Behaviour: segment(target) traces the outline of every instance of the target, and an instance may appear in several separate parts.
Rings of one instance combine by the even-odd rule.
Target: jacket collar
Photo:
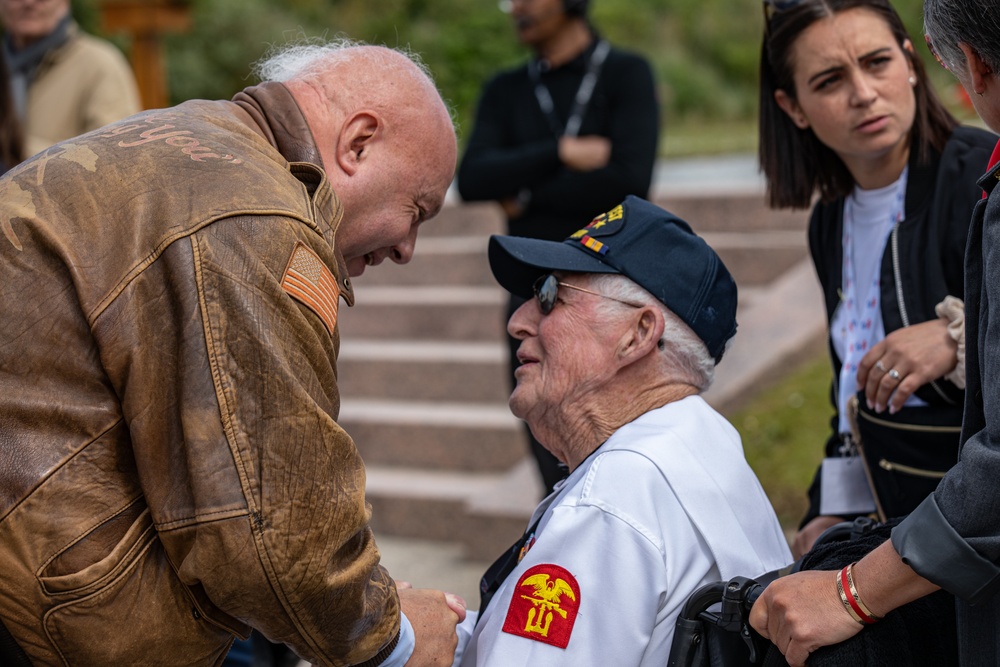
[[[308,162],[323,168],[323,163],[311,130],[296,101],[286,86],[276,82],[265,82],[258,85],[247,88],[234,96],[233,101],[250,115],[256,125],[256,129],[290,162]]]
[[[256,86],[249,87],[234,96],[233,102],[248,114],[253,123],[250,127],[256,131],[278,151],[291,165],[292,172],[304,184],[313,200],[318,216],[328,222],[330,230],[327,240],[333,248],[337,264],[337,275],[342,295],[349,305],[354,305],[354,294],[346,263],[335,241],[335,235],[343,216],[343,207],[322,171],[323,163],[312,132],[299,106],[286,86],[277,82],[264,82]]]
[[[1000,149],[1000,141],[994,150],[993,155],[990,160],[990,166],[984,175],[977,181],[978,185],[982,188],[986,196],[990,195],[1000,179]]]

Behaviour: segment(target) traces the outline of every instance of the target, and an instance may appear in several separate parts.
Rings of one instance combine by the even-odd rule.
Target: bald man
[[[380,562],[369,524],[363,465],[351,437],[337,424],[340,401],[336,373],[339,301],[354,304],[350,278],[383,261],[409,262],[420,224],[440,211],[456,162],[456,140],[448,111],[424,68],[405,54],[380,47],[343,43],[294,49],[264,64],[270,80],[225,101],[195,101],[134,116],[46,150],[0,179],[0,490],[0,664],[145,665],[218,665],[233,640],[254,628],[318,665],[450,664],[461,605],[437,591],[398,590]]]

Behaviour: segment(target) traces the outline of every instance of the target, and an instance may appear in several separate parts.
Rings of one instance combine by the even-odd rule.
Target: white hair
[[[626,301],[658,308],[664,317],[664,330],[659,342],[663,373],[672,380],[694,385],[702,393],[710,387],[714,379],[715,362],[701,338],[677,315],[649,292],[627,277],[617,274],[586,274],[589,278],[591,287],[602,294]],[[600,315],[618,313],[628,306],[609,299],[602,299],[597,311]]]
[[[253,65],[254,74],[261,81],[285,82],[311,79],[341,65],[361,61],[365,66],[352,71],[351,80],[358,89],[372,92],[383,87],[385,94],[381,99],[382,106],[392,108],[398,107],[398,99],[392,95],[392,88],[379,85],[386,71],[397,75],[408,75],[416,84],[434,92],[446,109],[453,128],[457,131],[457,111],[442,99],[430,69],[416,52],[400,47],[377,46],[343,37],[331,40],[306,39],[280,46],[272,46],[268,53]],[[321,80],[320,85],[332,99],[343,91],[343,83],[331,87]]]
[[[268,53],[253,65],[254,74],[262,81],[286,82],[293,79],[306,78],[329,66],[344,62],[357,55],[349,50],[373,46],[363,42],[344,37],[339,37],[333,40],[313,39],[302,39],[297,42],[279,46],[272,46]],[[371,64],[383,67],[391,67],[397,64],[396,58],[401,55],[411,62],[426,78],[433,85],[434,81],[431,71],[418,54],[407,48],[380,46],[365,49],[365,56]]]

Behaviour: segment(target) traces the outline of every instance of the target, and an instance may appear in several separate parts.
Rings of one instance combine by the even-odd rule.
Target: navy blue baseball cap
[[[527,299],[533,297],[533,284],[542,275],[555,270],[578,273],[610,273],[624,275],[648,291],[685,322],[701,339],[716,362],[720,361],[727,341],[736,333],[737,286],[716,252],[682,220],[668,211],[635,196],[628,196],[624,202],[610,211],[597,217],[588,225],[561,242],[510,236],[491,235],[488,253],[492,271],[499,284],[513,294]]]

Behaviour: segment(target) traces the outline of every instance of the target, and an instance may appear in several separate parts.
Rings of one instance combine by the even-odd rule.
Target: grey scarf
[[[72,18],[68,13],[57,25],[51,33],[21,50],[15,51],[10,33],[4,36],[2,47],[10,73],[10,84],[13,103],[18,115],[23,123],[26,119],[28,87],[34,79],[37,69],[47,53],[63,45],[71,35],[70,29],[73,24]]]

